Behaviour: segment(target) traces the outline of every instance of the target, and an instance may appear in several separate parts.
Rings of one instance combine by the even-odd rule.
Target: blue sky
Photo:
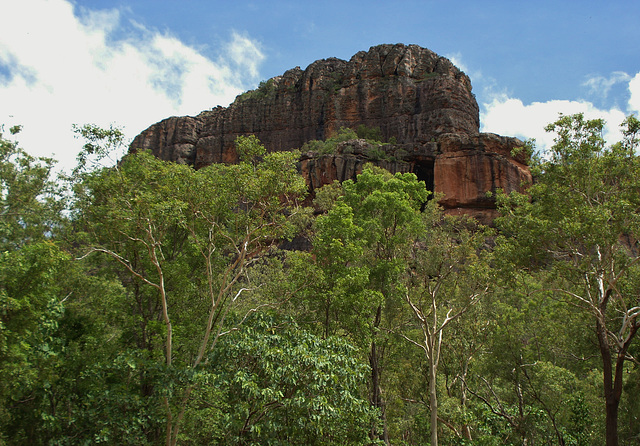
[[[358,1],[319,1],[115,0],[19,0],[4,4],[0,27],[0,125],[22,124],[21,145],[34,154],[55,156],[67,168],[82,144],[71,136],[71,124],[94,123],[105,126],[111,123],[122,126],[130,138],[156,121],[172,115],[194,115],[203,110],[231,102],[237,94],[295,66],[304,68],[316,59],[335,57],[348,59],[357,52],[381,43],[419,44],[449,58],[470,76],[481,111],[481,130],[525,138],[535,137],[542,149],[553,141],[542,129],[560,113],[584,112],[590,117],[603,117],[610,123],[605,134],[612,142],[618,137],[617,128],[624,115],[640,112],[640,2],[626,0],[594,1]]]

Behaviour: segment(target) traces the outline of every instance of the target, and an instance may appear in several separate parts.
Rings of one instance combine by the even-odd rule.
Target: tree
[[[240,329],[221,339],[209,361],[212,378],[208,388],[223,389],[224,396],[212,399],[200,398],[199,405],[213,407],[225,407],[217,437],[220,444],[254,444],[277,445],[299,444],[314,445],[372,445],[368,435],[372,425],[377,423],[378,417],[363,395],[362,381],[366,378],[367,366],[358,360],[356,349],[340,338],[332,337],[323,339],[303,330],[293,320],[271,316],[255,315],[247,320]]]
[[[360,346],[368,345],[369,316],[370,308],[380,305],[381,295],[369,287],[370,268],[361,261],[366,249],[365,231],[355,221],[353,208],[339,200],[327,214],[319,217],[315,222],[312,255],[309,259],[311,264],[308,268],[317,279],[306,288],[308,306],[316,316],[324,338],[334,335],[349,335],[353,342]],[[317,194],[321,197],[328,187],[323,187]]]
[[[355,344],[366,348],[371,369],[370,386],[370,400],[372,405],[380,410],[383,421],[383,431],[371,433],[389,442],[382,385],[385,355],[390,347],[389,330],[398,323],[394,321],[402,311],[402,303],[405,292],[402,283],[407,270],[412,244],[416,237],[421,225],[420,209],[429,194],[423,182],[419,182],[413,174],[393,174],[372,166],[366,166],[355,182],[350,180],[343,182],[341,193],[335,194],[333,188],[329,194],[336,200],[325,215],[320,216],[316,223],[316,233],[313,240],[316,263],[324,279],[316,290],[324,320],[325,329],[327,334],[335,322],[343,332],[351,333]],[[319,198],[328,202],[332,201],[321,194]]]
[[[493,441],[489,444],[510,444],[517,445],[533,443],[590,445],[597,431],[597,408],[598,388],[590,378],[592,369],[597,368],[597,358],[592,354],[588,340],[589,330],[579,318],[575,318],[575,309],[554,297],[537,278],[519,269],[509,272],[502,268],[501,259],[495,255],[492,264],[495,274],[494,292],[485,300],[483,309],[489,316],[487,329],[488,335],[471,372],[465,379],[468,391],[474,398],[475,405],[477,440]]]
[[[65,296],[61,279],[70,259],[55,241],[55,235],[60,231],[64,218],[61,212],[64,208],[63,189],[50,177],[54,161],[48,158],[35,158],[19,147],[17,142],[6,140],[0,132],[0,373],[3,377],[0,387],[0,444],[5,439],[11,442],[28,442],[36,440],[36,429],[27,422],[40,417],[30,417],[42,404],[42,387],[54,373],[60,341],[56,337],[57,326],[63,316]],[[10,129],[11,134],[16,135],[20,130],[19,126]]]
[[[166,417],[165,440],[167,445],[177,444],[181,424],[195,383],[186,375],[175,372],[180,369],[197,371],[207,359],[222,332],[226,317],[242,295],[251,289],[252,285],[242,284],[248,267],[277,243],[291,234],[299,198],[307,189],[295,168],[296,153],[275,153],[264,155],[264,148],[251,138],[238,138],[239,153],[246,155],[241,163],[234,165],[214,165],[195,171],[191,167],[162,161],[145,152],[130,154],[116,167],[103,169],[84,176],[79,187],[78,209],[90,248],[83,258],[92,253],[103,253],[120,267],[123,283],[127,284],[136,300],[133,306],[145,319],[138,329],[145,342],[139,346],[152,352],[157,348],[154,339],[161,339],[162,349],[161,363],[168,376],[185,376],[161,396]]]
[[[19,147],[17,142],[5,139],[0,131],[0,251],[14,250],[31,241],[39,241],[52,236],[61,223],[62,216],[61,212],[65,206],[62,190],[58,183],[51,178],[52,169],[55,163],[53,159],[33,157]],[[17,126],[10,129],[12,135],[19,133],[21,127]]]
[[[640,122],[631,115],[624,123],[624,140],[606,149],[601,135],[604,122],[600,120],[585,120],[582,114],[562,117],[546,128],[558,134],[546,160],[541,158],[532,168],[537,180],[526,195],[513,194],[498,201],[503,216],[497,221],[503,235],[498,244],[503,254],[528,269],[543,275],[547,290],[591,317],[601,358],[606,420],[605,429],[606,445],[618,445],[618,412],[623,390],[624,365],[630,358],[630,348],[639,328],[640,304],[637,291],[640,281],[640,272],[637,242],[640,235],[640,160],[636,154]]]
[[[26,414],[38,408],[42,395],[38,391],[43,382],[51,380],[53,365],[59,350],[55,334],[64,311],[62,290],[59,281],[69,257],[51,242],[31,242],[14,252],[0,252],[0,372],[3,378],[0,388],[0,412],[2,419],[0,426],[0,440],[3,432],[12,440],[34,441],[36,432],[24,424],[25,419],[33,419]]]
[[[424,206],[429,193],[413,174],[390,174],[380,169],[366,167],[356,180],[343,183],[342,194],[335,194],[335,185],[326,194],[320,193],[317,199],[330,210],[316,221],[313,250],[320,279],[316,288],[326,334],[341,326],[339,333],[346,332],[362,340],[354,342],[367,347],[371,370],[370,399],[373,406],[379,408],[385,421],[385,402],[382,395],[384,358],[391,346],[391,333],[398,333],[425,352],[428,366],[432,443],[437,444],[437,427],[438,419],[436,382],[444,329],[475,305],[487,290],[489,281],[486,257],[480,248],[488,234],[471,220],[444,216],[434,201]],[[406,303],[422,336],[416,340],[403,324]],[[386,425],[379,437],[389,442]],[[363,323],[369,329],[362,331]]]
[[[406,340],[419,347],[424,353],[428,365],[429,399],[431,442],[433,446],[438,446],[438,399],[437,380],[445,329],[476,305],[489,289],[490,279],[488,272],[487,252],[481,249],[489,233],[470,219],[443,215],[434,200],[428,204],[423,215],[423,229],[413,245],[412,265],[405,298],[418,325],[419,336],[401,333]]]

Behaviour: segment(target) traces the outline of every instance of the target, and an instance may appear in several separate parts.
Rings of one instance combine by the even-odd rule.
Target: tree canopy
[[[213,164],[200,169],[160,160],[145,151],[130,152],[109,168],[96,162],[125,147],[120,130],[79,125],[75,130],[86,142],[74,172],[54,179],[51,159],[31,157],[11,136],[0,135],[0,368],[0,444],[59,445],[114,444],[157,445],[251,444],[556,445],[632,445],[640,439],[639,286],[640,189],[639,122],[633,115],[623,122],[624,139],[608,147],[602,138],[603,121],[563,115],[546,129],[556,135],[554,147],[532,160],[533,181],[525,193],[495,194],[500,215],[491,228],[438,206],[440,199],[412,174],[394,174],[367,164],[354,180],[327,185],[308,198],[306,184],[296,168],[296,152],[268,152],[253,134],[237,138],[238,164]],[[376,135],[364,129],[341,131],[337,138]]]

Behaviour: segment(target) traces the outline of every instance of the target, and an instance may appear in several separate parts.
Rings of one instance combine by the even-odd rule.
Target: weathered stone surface
[[[238,135],[255,134],[270,152],[297,149],[311,139],[325,139],[343,127],[356,127],[361,124],[371,128],[379,127],[384,140],[394,139],[397,144],[372,147],[363,140],[350,141],[339,146],[335,154],[325,155],[306,153],[301,156],[300,167],[312,191],[335,180],[354,178],[368,160],[393,172],[413,172],[431,188],[443,193],[442,205],[450,209],[490,218],[494,203],[485,193],[500,188],[508,191],[520,189],[522,183],[531,180],[524,157],[512,157],[512,149],[522,144],[518,139],[479,133],[479,113],[469,78],[448,60],[418,45],[378,45],[357,54],[348,61],[333,58],[316,61],[303,70],[297,67],[264,83],[258,89],[241,94],[228,108],[218,107],[193,117],[172,117],[151,126],[134,139],[130,150],[147,149],[160,158],[193,165],[197,168],[216,162],[234,163],[238,159],[232,143]]]
[[[393,145],[389,144],[379,145],[372,145],[361,139],[338,143],[335,154],[318,154],[314,152],[307,152],[302,154],[300,160],[300,171],[306,180],[311,192],[336,180],[341,182],[350,179],[355,180],[357,175],[361,172],[366,163],[371,162],[394,173],[399,172],[405,173],[411,171],[411,163],[403,158],[409,145]],[[385,153],[372,159],[371,153],[375,149],[377,154]]]
[[[324,139],[340,128],[364,124],[370,127],[380,127],[384,139],[395,137],[398,143],[428,142],[443,133],[477,133],[479,128],[478,107],[472,94],[470,79],[447,60],[426,49],[413,45],[381,45],[353,56],[349,62],[333,58],[314,62],[305,71],[295,68],[267,82],[262,88],[239,95],[235,102],[226,108],[219,107],[202,113],[196,117],[170,118],[151,127],[136,138],[132,144],[133,148],[149,149],[162,158],[188,162],[175,148],[195,144],[195,167],[215,162],[233,161],[233,140],[239,135],[255,133],[269,150],[287,150],[301,147],[307,140]]]
[[[447,208],[490,208],[495,207],[493,199],[487,197],[487,192],[495,192],[498,188],[508,192],[521,189],[522,185],[531,182],[531,176],[523,155],[519,155],[517,160],[511,154],[512,149],[522,145],[517,139],[504,137],[493,134],[479,134],[473,135],[450,134],[442,135],[439,140],[440,154],[435,158],[434,173],[435,189],[446,193],[440,204]]]

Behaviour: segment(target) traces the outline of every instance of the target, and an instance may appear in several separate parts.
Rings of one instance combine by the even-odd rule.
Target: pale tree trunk
[[[101,252],[110,256],[123,265],[133,275],[145,283],[151,286],[157,290],[161,301],[163,322],[164,322],[167,332],[165,340],[165,363],[168,368],[172,365],[173,346],[172,329],[172,324],[169,314],[168,304],[162,265],[158,253],[160,249],[160,245],[155,239],[151,223],[149,222],[147,233],[148,241],[138,239],[147,249],[151,261],[158,275],[158,282],[152,282],[133,267],[130,261],[124,258],[112,250],[101,248],[94,248],[87,254],[78,259],[81,259],[93,252]],[[165,445],[172,446],[177,442],[178,425],[174,424],[174,420],[169,398],[165,396],[163,402],[167,417],[165,436]]]
[[[469,363],[472,357],[470,357],[465,361],[463,369],[462,378],[460,381],[461,393],[461,406],[464,414],[466,415],[467,401],[467,390],[466,381],[468,373]],[[468,423],[465,421],[465,422],[462,428],[463,437],[470,441],[472,440],[471,429]],[[467,419],[465,415],[465,420]]]
[[[437,386],[437,375],[444,330],[448,324],[460,317],[470,308],[478,302],[480,297],[487,292],[487,287],[480,293],[472,294],[464,306],[455,313],[453,308],[449,308],[445,317],[440,321],[438,317],[437,298],[439,297],[440,283],[437,283],[429,292],[429,307],[426,313],[413,301],[407,293],[406,300],[420,324],[423,336],[422,342],[418,342],[404,335],[400,335],[408,341],[419,347],[424,351],[429,367],[429,390],[430,412],[431,446],[438,446],[438,409]]]
[[[436,381],[437,371],[437,361],[435,361],[432,354],[429,361],[429,370],[430,376],[429,389],[430,411],[431,446],[438,446],[438,405]]]
[[[214,278],[212,263],[212,256],[214,249],[210,246],[202,252],[206,265],[208,284],[208,291],[211,301],[210,311],[202,337],[198,353],[192,365],[193,370],[197,368],[201,363],[206,362],[205,353],[212,350],[219,336],[226,315],[231,305],[246,289],[242,288],[231,302],[225,306],[226,300],[231,289],[235,285],[242,275],[247,258],[248,235],[237,250],[237,259],[227,267],[222,275],[222,282],[217,290],[213,288]],[[178,406],[179,410],[176,418],[173,422],[172,428],[168,426],[167,435],[167,446],[176,446],[178,442],[178,436],[180,429],[194,385],[192,384],[186,388]],[[214,329],[217,323],[217,332]]]
[[[429,366],[429,388],[430,412],[431,446],[438,446],[438,408],[437,385],[437,374],[443,335],[443,329],[446,324],[446,322],[439,327],[438,324],[437,313],[435,310],[435,296],[433,302],[433,316],[432,327],[424,330],[426,350],[428,356]]]

